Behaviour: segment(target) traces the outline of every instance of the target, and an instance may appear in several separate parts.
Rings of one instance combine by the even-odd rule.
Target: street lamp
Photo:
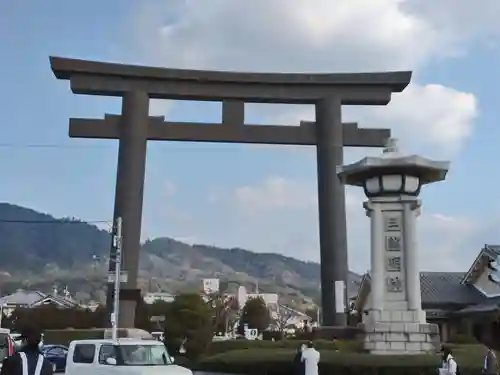
[[[115,259],[114,290],[113,311],[111,315],[112,331],[112,339],[117,341],[118,337],[118,330],[119,308],[119,296],[121,284],[121,268],[122,246],[122,218],[118,217],[116,221],[116,232],[113,236],[113,245],[115,249]]]

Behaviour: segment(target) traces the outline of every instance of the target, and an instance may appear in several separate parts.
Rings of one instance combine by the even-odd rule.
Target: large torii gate
[[[122,97],[122,115],[105,115],[103,119],[70,119],[69,137],[86,138],[119,139],[119,146],[114,215],[123,219],[123,269],[128,272],[128,279],[120,296],[120,327],[134,326],[135,307],[140,295],[137,284],[147,140],[283,144],[316,146],[317,152],[319,226],[321,271],[322,324],[328,326],[345,326],[347,321],[346,289],[348,272],[346,228],[345,191],[337,176],[336,167],[343,164],[343,147],[383,147],[390,136],[390,129],[359,129],[356,123],[341,123],[341,105],[387,105],[393,92],[401,92],[411,81],[411,72],[323,74],[244,73],[157,68],[54,57],[50,57],[51,68],[58,79],[69,80],[73,94],[80,94]],[[222,101],[222,122],[218,124],[165,122],[163,117],[149,117],[149,100],[156,99]],[[267,103],[315,104],[316,122],[305,122],[298,126],[247,125],[244,121],[244,103]],[[109,308],[113,289],[108,285],[107,303]],[[110,272],[115,269],[110,261]]]

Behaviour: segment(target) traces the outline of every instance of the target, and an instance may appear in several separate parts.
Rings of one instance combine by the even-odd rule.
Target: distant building
[[[150,304],[151,304],[158,301],[171,302],[175,299],[175,296],[169,293],[163,292],[149,292],[151,293],[146,293],[143,298],[145,303]]]
[[[291,308],[285,305],[278,304],[278,310],[271,312],[271,318],[275,321],[281,321],[280,323],[284,325],[287,328],[305,328],[306,324],[308,325],[312,325],[312,319],[305,313]]]
[[[220,283],[219,279],[215,278],[210,278],[212,279],[203,279],[202,282],[203,288],[203,292],[206,294],[210,294],[219,293],[220,289]]]
[[[68,292],[65,296],[59,296],[56,289],[54,294],[48,294],[38,291],[26,291],[19,289],[15,293],[0,298],[0,305],[4,313],[8,316],[17,308],[34,308],[46,305],[53,305],[60,308],[71,308],[80,307],[80,305],[72,299]]]
[[[258,291],[255,293],[248,293],[244,286],[240,286],[235,296],[241,309],[245,305],[248,300],[254,298],[261,298],[265,303],[268,308],[272,311],[278,309],[279,302],[279,298],[278,294],[274,293],[259,293]]]
[[[88,309],[93,312],[97,310],[99,307],[100,305],[101,304],[93,300],[92,300],[87,303],[88,304],[82,305],[80,305],[84,308]]]

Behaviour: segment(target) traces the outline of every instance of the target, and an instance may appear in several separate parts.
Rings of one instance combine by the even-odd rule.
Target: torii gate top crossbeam
[[[70,80],[72,91],[76,94],[83,94],[109,96],[123,96],[125,92],[136,91],[147,92],[150,98],[161,99],[194,100],[207,101],[240,100],[245,102],[310,104],[325,97],[337,96],[341,98],[342,104],[349,105],[384,105],[388,103],[393,92],[401,92],[411,81],[411,71],[376,73],[303,74],[283,73],[251,73],[191,70],[150,67],[55,57],[50,57],[51,68],[58,79]]]

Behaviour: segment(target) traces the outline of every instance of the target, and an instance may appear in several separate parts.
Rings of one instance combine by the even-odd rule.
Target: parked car
[[[3,360],[14,353],[14,350],[13,341],[10,335],[10,330],[8,329],[0,328],[0,368],[1,368]]]
[[[44,345],[41,349],[42,353],[48,361],[52,363],[54,373],[55,372],[64,372],[65,370],[68,352],[68,347],[61,345]]]
[[[11,331],[10,336],[11,340],[12,340],[14,351],[15,351],[19,350],[22,345],[22,341],[20,338],[21,334],[19,333],[12,333]]]

